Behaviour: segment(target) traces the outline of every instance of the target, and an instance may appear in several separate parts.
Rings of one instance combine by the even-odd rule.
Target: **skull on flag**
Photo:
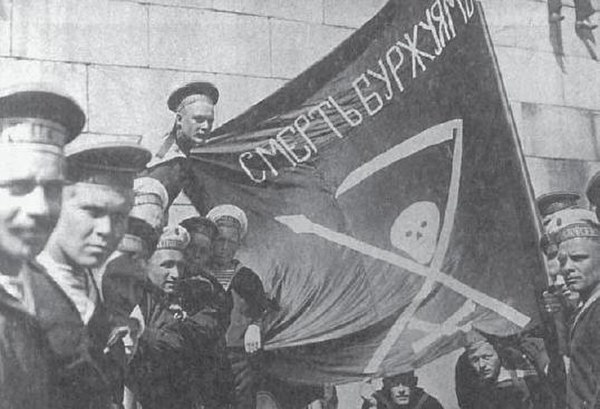
[[[438,231],[440,224],[440,213],[435,203],[427,201],[421,201],[412,204],[402,211],[395,220],[390,230],[390,240],[393,246],[406,253],[415,260],[421,264],[425,264],[430,262],[436,249]]]

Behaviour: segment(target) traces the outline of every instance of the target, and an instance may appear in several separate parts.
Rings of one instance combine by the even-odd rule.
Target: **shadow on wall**
[[[577,35],[581,40],[584,44],[590,55],[593,60],[598,61],[598,56],[596,52],[595,47],[596,43],[594,35],[592,31],[588,29],[582,29],[578,28],[576,31]]]
[[[536,197],[549,192],[560,191],[570,191],[580,193],[585,198],[585,189],[588,181],[596,172],[600,171],[600,163],[579,160],[563,159],[527,157],[526,161]]]
[[[7,0],[0,0],[0,20],[8,20],[9,16],[8,8],[7,3],[6,5]]]
[[[575,0],[576,16],[575,29],[577,36],[584,44],[590,56],[594,60],[598,61],[598,56],[595,50],[596,43],[593,31],[597,26],[589,21],[590,16],[594,13],[590,0]],[[548,9],[549,33],[549,38],[557,63],[563,72],[565,72],[564,57],[564,50],[561,23],[565,17],[561,14],[562,0],[547,0]]]

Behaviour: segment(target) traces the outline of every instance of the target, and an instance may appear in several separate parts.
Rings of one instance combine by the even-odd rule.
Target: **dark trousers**
[[[233,377],[233,390],[232,409],[256,409],[256,397],[258,382],[260,358],[260,352],[251,356],[245,352],[244,348],[228,348],[228,356]]]
[[[591,4],[591,0],[574,0],[575,9],[576,15],[576,20],[580,21],[586,19],[591,16],[595,12]],[[562,0],[548,0],[548,6],[550,13],[560,13],[562,6]]]
[[[220,350],[216,359],[213,370],[205,371],[202,382],[201,402],[204,409],[217,409],[230,408],[233,400],[233,378],[231,366],[226,352],[223,349],[222,354]]]

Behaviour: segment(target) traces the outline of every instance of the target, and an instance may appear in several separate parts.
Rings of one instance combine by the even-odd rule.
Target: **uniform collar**
[[[85,268],[78,268],[57,262],[44,250],[37,258],[38,262],[45,267],[49,275],[74,304],[81,317],[82,321],[86,324],[90,321],[96,308],[100,301],[100,297],[98,289],[96,285],[95,279],[89,270]]]
[[[162,144],[158,150],[153,156],[149,163],[146,165],[148,169],[174,159],[187,157],[181,149],[176,142],[176,136],[174,132],[170,132],[164,135]]]
[[[1,298],[5,298],[4,302],[33,316],[35,312],[34,298],[32,292],[31,285],[30,272],[27,264],[25,263],[21,268],[20,272],[16,276],[12,275],[5,275],[0,272],[0,290],[9,297],[0,297]]]
[[[593,292],[590,296],[580,308],[575,317],[573,321],[572,328],[573,329],[574,329],[584,312],[586,311],[590,308],[592,304],[600,298],[600,286],[598,286]]]

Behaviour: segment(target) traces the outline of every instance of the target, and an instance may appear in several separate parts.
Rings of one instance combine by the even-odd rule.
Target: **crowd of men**
[[[210,83],[194,83],[174,91],[168,106],[177,114],[174,127],[168,138],[169,149],[154,156],[137,142],[124,138],[93,138],[79,135],[85,123],[85,114],[72,98],[43,84],[24,84],[0,92],[0,199],[0,407],[8,409],[58,408],[62,409],[113,408],[255,408],[256,371],[262,346],[261,319],[273,303],[267,298],[259,276],[234,258],[249,226],[245,211],[232,204],[217,204],[203,217],[191,217],[176,226],[167,222],[168,207],[178,190],[160,178],[179,166],[177,152],[186,152],[203,141],[211,131],[218,91]]]
[[[279,307],[267,296],[259,275],[234,258],[249,228],[245,211],[232,203],[216,204],[204,214],[173,224],[168,222],[168,208],[180,192],[194,183],[187,168],[189,152],[209,140],[219,93],[211,83],[193,82],[177,89],[168,99],[168,107],[175,115],[174,126],[155,155],[131,139],[78,137],[86,121],[82,109],[71,98],[42,84],[24,85],[0,91],[0,385],[0,407],[8,409],[65,408],[81,409],[128,408],[255,408],[263,339],[262,324],[265,314]],[[545,231],[540,244],[553,282],[543,298],[547,314],[553,314],[560,341],[558,351],[565,358],[554,362],[538,333],[528,333],[502,339],[473,330],[464,337],[465,350],[455,366],[456,392],[461,409],[600,408],[600,224],[597,214],[581,206],[579,195],[558,192],[537,200]],[[440,403],[418,386],[414,371],[384,377],[382,390],[362,392],[364,409],[441,409]],[[597,212],[600,208],[600,175],[590,180],[586,196]]]

